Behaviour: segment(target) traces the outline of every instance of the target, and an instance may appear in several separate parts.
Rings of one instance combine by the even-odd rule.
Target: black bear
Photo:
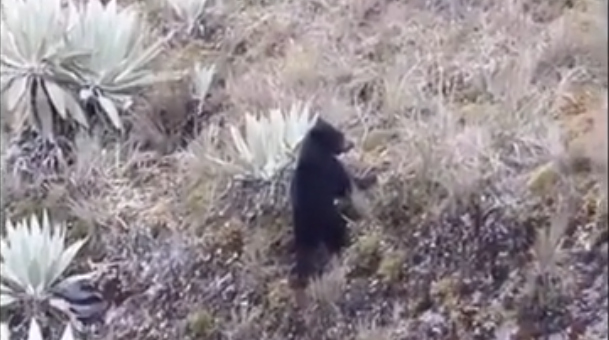
[[[309,276],[316,270],[312,257],[319,246],[325,246],[331,256],[340,253],[342,249],[348,245],[349,239],[346,221],[337,205],[337,201],[348,199],[352,191],[353,180],[337,156],[351,149],[354,145],[347,140],[343,133],[322,118],[319,118],[305,136],[302,142],[290,188],[290,197],[292,208],[292,219],[294,231],[294,242],[296,254],[296,263],[293,271],[299,283],[304,284]]]

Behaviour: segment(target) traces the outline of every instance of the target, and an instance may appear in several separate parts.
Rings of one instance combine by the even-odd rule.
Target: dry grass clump
[[[152,69],[208,69],[172,83],[161,83],[133,94],[135,106],[123,115],[125,135],[109,144],[77,133],[71,146],[72,158],[58,169],[53,163],[52,180],[30,181],[8,169],[14,152],[2,142],[2,216],[19,217],[44,208],[68,222],[70,237],[90,236],[83,262],[96,264],[103,274],[98,285],[112,305],[99,339],[215,338],[220,339],[482,339],[516,337],[523,339],[567,333],[596,337],[607,304],[606,257],[601,254],[607,239],[606,207],[607,185],[607,98],[606,5],[600,0],[479,2],[358,0],[354,1],[229,1],[194,4],[160,1],[140,4],[150,22],[157,28],[177,31]],[[287,109],[301,102],[310,103],[310,110],[339,125],[358,146],[343,159],[354,173],[371,171],[378,177],[377,184],[365,193],[366,217],[350,224],[353,245],[304,291],[294,291],[287,280],[292,260],[287,188],[292,162],[269,179],[242,175],[262,169],[243,166],[230,127],[244,133],[248,114],[266,116],[275,108]],[[173,11],[171,3],[193,6],[193,11]],[[13,136],[2,130],[3,142]]]

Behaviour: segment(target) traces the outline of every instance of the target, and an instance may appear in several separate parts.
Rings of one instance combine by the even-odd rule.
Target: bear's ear
[[[335,128],[326,120],[321,117],[317,117],[317,118],[314,123],[309,129],[309,133],[315,134],[316,133],[323,132],[331,130],[335,130]]]

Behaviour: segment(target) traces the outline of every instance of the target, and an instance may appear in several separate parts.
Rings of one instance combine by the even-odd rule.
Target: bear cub
[[[317,270],[313,260],[315,252],[320,246],[324,246],[330,255],[337,255],[349,244],[349,236],[346,222],[336,201],[348,200],[352,192],[352,185],[357,184],[337,157],[351,149],[354,145],[347,140],[343,133],[322,118],[319,118],[303,139],[297,160],[294,174],[290,186],[290,197],[292,208],[292,216],[296,261],[293,272],[298,283],[304,285],[306,280]]]

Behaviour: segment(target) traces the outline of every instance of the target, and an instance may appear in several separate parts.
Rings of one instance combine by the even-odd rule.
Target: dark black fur
[[[339,254],[349,243],[349,237],[347,227],[347,222],[340,212],[336,204],[336,200],[347,199],[351,193],[351,177],[337,156],[349,150],[353,146],[339,130],[320,118],[307,134],[302,143],[290,189],[292,209],[296,256],[296,264],[294,270],[299,282],[303,282],[316,270],[312,258],[319,246],[324,245],[331,255]]]

